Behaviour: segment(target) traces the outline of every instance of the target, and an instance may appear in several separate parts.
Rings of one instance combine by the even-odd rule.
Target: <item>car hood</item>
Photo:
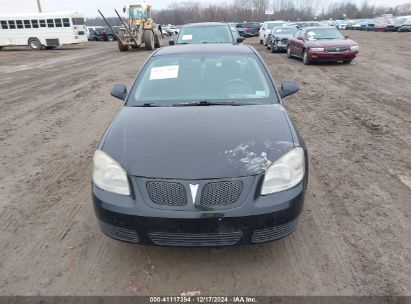
[[[280,39],[288,39],[294,36],[291,34],[274,34],[273,36]]]
[[[277,159],[294,147],[286,112],[282,106],[277,105],[239,106],[210,106],[145,108],[141,107],[124,107],[112,123],[104,139],[100,148],[120,163],[130,175],[135,176],[158,178],[193,179],[206,179],[255,175],[264,172],[271,162]]]
[[[348,39],[328,39],[330,40],[325,39],[323,40],[315,40],[313,41],[307,40],[307,45],[310,47],[322,47],[326,48],[331,47],[347,47],[357,45],[357,43],[352,40]]]

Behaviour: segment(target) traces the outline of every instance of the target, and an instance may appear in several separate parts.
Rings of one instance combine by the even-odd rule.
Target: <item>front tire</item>
[[[291,49],[290,46],[287,46],[287,58],[291,58],[292,57],[291,53]]]
[[[275,53],[276,51],[276,50],[273,44],[271,46],[271,53]]]
[[[311,59],[310,61],[309,55],[307,51],[308,50],[304,50],[303,55],[303,62],[306,66],[307,65],[311,64]]]
[[[263,40],[259,40],[259,43],[262,44],[263,44]]]
[[[119,32],[118,35],[118,42],[117,40],[119,50],[122,52],[128,51],[129,50],[129,46],[122,43],[123,40],[124,42],[124,34],[123,32]]]
[[[148,50],[153,50],[154,48],[154,38],[153,31],[149,30],[145,30],[143,34],[143,40],[145,45],[145,49]]]
[[[36,38],[31,38],[30,40],[29,38],[28,44],[32,50],[38,51],[41,50],[42,46],[40,41]]]
[[[162,45],[162,35],[160,31],[158,31],[158,33],[155,37],[155,42],[154,44],[155,48],[160,48]]]
[[[343,63],[346,64],[350,64],[351,63],[353,59],[346,59],[348,60],[343,60]]]

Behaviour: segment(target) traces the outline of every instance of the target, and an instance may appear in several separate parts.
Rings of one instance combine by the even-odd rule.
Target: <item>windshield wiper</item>
[[[218,102],[208,101],[204,100],[204,101],[195,102],[181,103],[174,104],[173,106],[177,107],[190,106],[206,106],[225,105],[237,106],[246,105],[251,105],[251,103],[238,103],[231,101],[226,101]]]
[[[161,105],[153,103],[143,103],[145,104],[137,105],[133,105],[133,107],[161,107]]]
[[[185,106],[202,106],[221,105],[237,105],[237,104],[231,101],[216,102],[208,101],[204,100],[204,101],[195,102],[179,103],[174,104],[172,105],[176,107]]]

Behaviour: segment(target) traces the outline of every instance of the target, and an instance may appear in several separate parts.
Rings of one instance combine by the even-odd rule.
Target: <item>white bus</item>
[[[76,12],[67,12],[65,13],[48,13],[9,15],[0,15],[0,48],[7,46],[29,46],[34,50],[39,50],[43,48],[50,49],[60,46],[70,44],[75,44],[87,41],[84,16]]]

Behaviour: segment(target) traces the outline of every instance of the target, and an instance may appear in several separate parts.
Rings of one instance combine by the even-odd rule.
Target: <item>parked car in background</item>
[[[334,27],[311,27],[298,30],[293,37],[288,40],[287,51],[287,58],[296,57],[303,58],[303,63],[307,65],[315,61],[341,61],[344,63],[349,64],[358,55],[359,49],[358,44],[344,36]]]
[[[409,23],[411,23],[411,16],[404,16],[396,18],[393,21],[386,25],[386,31],[388,31],[397,32],[401,26],[408,22]]]
[[[113,41],[117,40],[116,35],[117,33],[121,31],[121,27],[119,26],[112,26],[112,28],[115,32],[115,33],[108,27],[97,28],[95,31],[97,34],[97,40],[100,41]]]
[[[86,31],[87,37],[89,41],[97,41],[99,40],[99,36],[98,32],[104,30],[104,27],[100,26],[88,26],[87,28],[86,26]]]
[[[90,27],[86,27],[86,32],[88,41],[94,41],[98,40],[98,35],[96,31],[92,28]]]
[[[260,28],[260,23],[256,23],[250,22],[252,23],[244,23],[244,25],[242,27],[242,31],[239,31],[241,36],[246,37],[248,37],[259,36]]]
[[[266,21],[268,22],[264,22],[259,31],[259,40],[260,44],[262,44],[267,45],[268,37],[270,36],[271,32],[271,30],[275,27],[282,26],[287,24],[287,22],[283,21]]]
[[[378,22],[374,25],[373,30],[376,32],[384,32],[386,31],[387,23],[384,21],[380,21]]]
[[[244,40],[245,38],[246,37],[241,37],[239,32],[235,26],[230,26],[230,28],[232,32],[234,40],[234,41],[239,42]]]
[[[269,38],[268,46],[266,46],[270,49],[272,53],[280,51],[286,51],[288,42],[288,39],[292,38],[297,31],[298,29],[294,26],[280,26],[282,27],[277,27],[273,28],[271,34]]]
[[[191,44],[161,48],[145,62],[129,91],[124,85],[115,85],[110,93],[124,104],[108,128],[94,154],[93,161],[92,193],[94,208],[101,231],[112,238],[130,243],[166,246],[225,246],[268,242],[285,237],[296,229],[303,207],[308,178],[308,161],[307,150],[282,102],[283,98],[298,91],[298,85],[287,80],[278,88],[257,51],[248,45],[234,44],[213,44],[197,45]]]
[[[180,30],[179,34],[175,42],[173,39],[168,42],[172,45],[177,44],[191,44],[214,43],[233,43],[238,41],[234,39],[230,26],[226,23],[214,22],[205,22],[203,23],[193,23],[184,25]]]
[[[408,19],[403,23],[402,23],[398,29],[398,32],[411,32],[411,16],[406,18]]]

